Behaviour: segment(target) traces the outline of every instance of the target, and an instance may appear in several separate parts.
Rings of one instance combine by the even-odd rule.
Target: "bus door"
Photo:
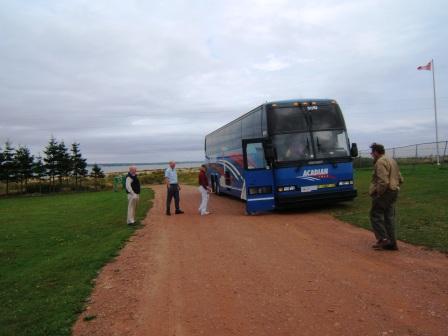
[[[274,194],[275,190],[274,185],[274,173],[270,162],[266,159],[267,147],[266,140],[260,139],[252,139],[248,140],[243,140],[244,178],[245,182],[246,201],[246,210],[248,214],[250,214],[272,210],[275,208],[275,201]]]

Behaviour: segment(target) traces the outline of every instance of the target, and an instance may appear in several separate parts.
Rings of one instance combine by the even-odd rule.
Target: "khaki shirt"
[[[400,173],[399,168],[395,160],[390,158],[383,155],[375,162],[374,169],[371,182],[369,189],[369,196],[379,196],[383,194],[388,190],[400,190],[400,184],[402,184],[404,180]]]

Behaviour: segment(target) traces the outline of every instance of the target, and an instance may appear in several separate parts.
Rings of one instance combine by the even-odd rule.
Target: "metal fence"
[[[386,155],[391,157],[402,163],[437,163],[437,142],[432,142],[430,143],[423,143],[405,146],[389,148],[386,148]],[[371,150],[360,150],[359,155],[354,161],[355,167],[362,167],[371,166],[372,159],[370,154]],[[447,151],[448,149],[448,141],[440,141],[438,144],[439,159],[441,163],[448,163]]]

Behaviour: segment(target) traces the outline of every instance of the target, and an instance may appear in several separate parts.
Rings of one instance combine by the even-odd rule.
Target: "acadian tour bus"
[[[357,194],[353,181],[353,157],[358,156],[356,144],[350,145],[343,116],[337,101],[325,99],[298,99],[265,103],[207,135],[205,139],[205,153],[207,165],[207,174],[213,190],[217,194],[227,194],[246,200],[246,209],[249,214],[285,207],[295,207],[308,202],[339,201],[353,200]]]

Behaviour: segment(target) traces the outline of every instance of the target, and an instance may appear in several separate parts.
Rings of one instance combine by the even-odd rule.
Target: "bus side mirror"
[[[273,145],[269,143],[265,143],[264,146],[265,156],[267,161],[269,162],[273,162],[275,158],[275,154]]]
[[[357,157],[358,155],[358,150],[357,145],[356,143],[352,143],[351,147],[350,152],[351,157]]]

